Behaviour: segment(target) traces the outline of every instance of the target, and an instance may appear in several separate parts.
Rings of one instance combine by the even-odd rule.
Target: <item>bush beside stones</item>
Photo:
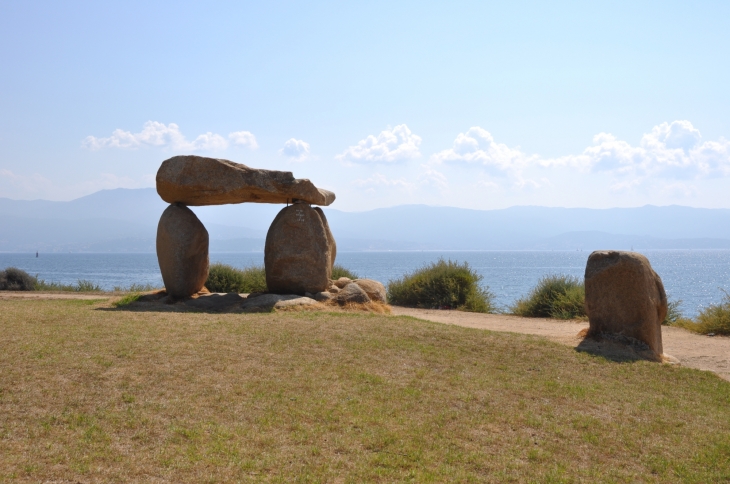
[[[37,278],[30,275],[24,271],[13,267],[9,267],[0,272],[0,290],[21,291],[31,291],[36,288]]]
[[[211,265],[209,271],[208,278],[205,283],[205,287],[212,292],[224,292],[228,293],[232,292],[243,293],[266,292],[267,288],[266,283],[265,270],[263,266],[254,266],[243,269],[238,269],[226,264],[217,263]]]
[[[339,264],[335,264],[332,269],[331,279],[336,281],[342,277],[345,277],[354,280],[360,278],[357,274]]]
[[[726,335],[730,335],[730,294],[726,293],[721,303],[717,304],[713,304],[701,310],[698,316],[693,320],[679,317],[674,324],[685,329],[702,334]]]
[[[494,295],[486,288],[482,288],[479,284],[482,277],[469,267],[467,262],[460,264],[454,261],[441,259],[396,280],[391,280],[388,285],[388,301],[392,304],[423,308],[440,308],[457,309],[476,312],[493,312],[495,308],[493,302]]]
[[[586,316],[584,305],[585,297],[585,290],[584,285],[578,278],[564,275],[549,275],[540,279],[536,287],[526,296],[517,300],[510,309],[513,314],[525,317],[547,317],[559,319],[572,319]]]

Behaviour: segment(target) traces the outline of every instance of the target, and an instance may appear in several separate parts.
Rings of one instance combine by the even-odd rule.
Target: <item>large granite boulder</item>
[[[162,199],[170,203],[179,202],[189,206],[232,204],[247,202],[270,203],[285,203],[300,200],[313,204],[327,206],[335,200],[335,194],[329,191],[317,188],[308,179],[295,179],[291,172],[256,169],[232,161],[189,155],[191,156],[176,156],[164,161],[157,172],[156,180],[157,190]]]
[[[637,340],[644,343],[658,356],[663,354],[661,324],[667,313],[667,300],[662,281],[652,268],[647,258],[638,253],[618,251],[595,251],[589,256],[585,272],[585,307],[589,320],[588,336],[619,335]]]
[[[298,202],[281,210],[272,223],[267,234],[265,245],[265,267],[268,292],[283,294],[303,294],[307,292],[314,294],[329,289],[335,247],[330,246],[331,238],[324,215],[321,210],[313,209],[308,203]]]
[[[158,225],[156,244],[157,256],[164,284],[168,295],[177,299],[190,297],[202,289],[208,276],[209,264],[209,257],[208,253],[209,241],[208,232],[194,213],[184,205],[178,204],[172,204],[163,212]]]

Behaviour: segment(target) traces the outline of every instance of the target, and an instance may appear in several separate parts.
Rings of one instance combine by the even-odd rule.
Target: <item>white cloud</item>
[[[421,166],[422,173],[418,176],[418,180],[421,184],[430,185],[438,189],[443,192],[448,189],[448,181],[446,176],[442,173],[423,163]]]
[[[350,146],[341,154],[335,157],[338,161],[361,163],[394,163],[420,157],[419,147],[421,143],[421,138],[411,132],[407,125],[403,124],[391,129],[384,130],[377,136],[371,135],[354,146]]]
[[[228,141],[220,135],[210,132],[200,135],[190,143],[182,144],[176,148],[179,149],[194,151],[202,150],[203,151],[217,151],[226,149],[228,146]]]
[[[701,138],[699,130],[695,129],[689,121],[683,120],[675,121],[670,124],[666,122],[654,127],[650,133],[644,135],[641,142],[642,146],[649,148],[660,149],[682,149],[686,151],[690,150],[698,144]]]
[[[234,145],[241,146],[246,146],[253,150],[259,148],[255,136],[251,132],[247,131],[236,131],[238,132],[233,132],[228,135],[229,139],[231,139]]]
[[[493,181],[486,179],[482,180],[480,180],[476,182],[476,187],[479,188],[483,188],[491,190],[499,190],[501,189],[500,185]]]
[[[503,144],[496,143],[489,132],[480,127],[472,127],[464,133],[460,133],[454,141],[452,148],[436,153],[432,158],[436,163],[455,162],[475,163],[495,168],[502,171],[520,169],[527,165],[537,157],[530,157],[517,148],[510,148]]]
[[[293,161],[304,161],[310,158],[310,146],[307,142],[293,138],[292,138],[285,142],[284,147],[279,152],[280,154],[289,158]]]
[[[420,191],[422,194],[426,193],[430,195],[434,195],[434,188],[439,191],[442,195],[449,190],[449,184],[446,176],[442,173],[425,164],[422,164],[418,175],[412,178],[390,178],[380,173],[375,173],[369,178],[353,180],[352,184],[363,189],[368,193],[382,192],[386,191],[405,192],[410,196]]]
[[[415,184],[404,179],[405,178],[394,179],[388,178],[384,175],[376,172],[372,177],[365,179],[358,179],[352,182],[355,186],[372,189],[375,188],[399,188],[409,190],[414,189]]]
[[[594,137],[594,145],[586,148],[581,155],[568,156],[542,162],[543,166],[558,165],[571,165],[591,172],[607,172],[617,175],[625,175],[636,179],[640,177],[691,178],[730,174],[730,142],[722,137],[719,141],[702,142],[700,133],[689,121],[681,120],[655,126],[651,131],[643,136],[639,146],[633,146],[608,133],[600,133]],[[634,182],[629,185],[635,186],[639,182]]]
[[[643,136],[639,145],[635,146],[608,133],[600,133],[593,137],[593,144],[579,154],[553,158],[544,158],[537,155],[527,155],[518,148],[511,148],[503,144],[496,143],[490,133],[479,127],[472,127],[465,133],[460,133],[455,140],[452,148],[436,153],[432,158],[437,164],[446,162],[474,164],[491,168],[498,172],[512,175],[519,179],[515,185],[539,187],[545,183],[521,179],[521,173],[528,168],[572,167],[584,172],[604,173],[618,177],[628,177],[632,180],[623,180],[613,185],[612,190],[623,190],[637,186],[648,177],[681,178],[695,178],[716,175],[730,176],[730,141],[723,139],[703,142],[700,132],[688,120],[659,124]]]
[[[134,133],[120,129],[115,129],[109,137],[103,137],[87,136],[82,142],[82,147],[91,150],[99,150],[105,148],[130,149],[136,149],[144,147],[152,147],[169,148],[180,151],[219,151],[227,149],[229,144],[225,137],[215,133],[209,132],[197,136],[194,140],[190,141],[182,134],[177,124],[171,123],[167,125],[156,121],[149,121],[144,124],[142,131]],[[229,133],[229,137],[235,145],[243,145],[254,149],[258,147],[254,135],[246,131]]]

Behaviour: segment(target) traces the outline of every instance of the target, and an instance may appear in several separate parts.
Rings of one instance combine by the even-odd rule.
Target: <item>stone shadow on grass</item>
[[[575,350],[579,352],[583,352],[602,357],[608,360],[621,363],[622,362],[649,361],[660,362],[663,360],[651,350],[648,345],[635,339],[618,334],[602,334],[595,336],[587,336],[576,346]]]
[[[100,310],[113,311],[169,312],[239,313],[251,313],[272,312],[277,309],[296,307],[322,306],[311,298],[295,295],[261,294],[215,293],[205,293],[199,294],[195,297],[182,300],[173,300],[163,292],[142,295],[128,302],[123,299],[112,308],[99,308]]]

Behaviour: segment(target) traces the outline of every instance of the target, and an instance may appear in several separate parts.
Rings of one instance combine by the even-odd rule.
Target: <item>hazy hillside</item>
[[[344,212],[329,208],[325,210],[340,250],[532,250],[592,250],[597,248],[644,249],[730,248],[730,209],[700,209],[678,206],[596,210],[522,206],[499,210],[476,210],[418,205],[406,205],[363,212]],[[153,252],[158,218],[167,205],[152,188],[104,190],[69,202],[0,200],[0,251],[24,251]],[[212,252],[261,251],[263,247],[266,230],[281,206],[265,204],[242,204],[210,207],[192,207],[209,230]]]

